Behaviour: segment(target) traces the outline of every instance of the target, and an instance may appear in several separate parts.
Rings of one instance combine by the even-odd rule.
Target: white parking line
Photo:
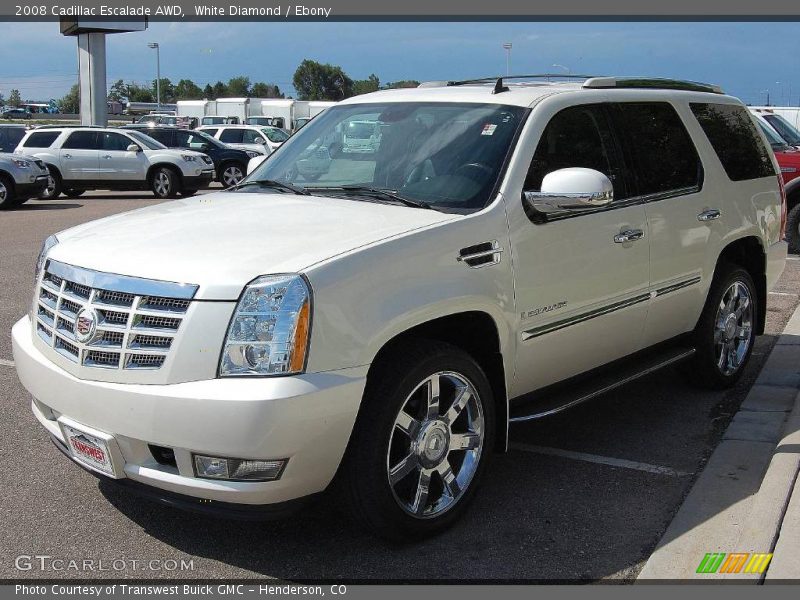
[[[522,443],[512,443],[510,448],[523,451],[566,458],[599,464],[642,471],[655,474],[679,477],[692,475],[691,474],[668,467],[610,457],[601,456],[587,453],[540,446]]]
[[[7,360],[3,359],[0,359],[0,365],[4,366],[13,367],[14,367],[15,364],[14,361]]]
[[[770,291],[769,294],[772,295],[784,296],[797,297],[798,294],[794,293],[780,292]]]

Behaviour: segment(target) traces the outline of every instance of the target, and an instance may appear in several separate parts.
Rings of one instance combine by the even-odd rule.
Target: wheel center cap
[[[737,320],[736,315],[732,313],[726,319],[724,328],[725,330],[725,337],[729,340],[734,338],[736,333],[737,325]]]
[[[438,465],[443,460],[447,453],[449,448],[449,431],[446,425],[440,421],[432,421],[422,429],[416,443],[416,452],[421,464],[425,467],[428,468]]]

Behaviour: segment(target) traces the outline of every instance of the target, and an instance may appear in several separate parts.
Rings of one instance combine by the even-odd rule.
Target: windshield
[[[800,146],[800,133],[796,128],[791,125],[789,121],[778,115],[763,115],[764,118],[790,146]]]
[[[286,141],[290,136],[280,129],[274,128],[262,128],[261,132],[262,131],[270,141],[276,143],[280,143]]]
[[[509,156],[513,140],[527,113],[526,108],[493,104],[455,103],[404,103],[338,105],[320,114],[287,141],[249,177],[248,181],[271,180],[302,187],[316,194],[336,195],[337,191],[349,187],[373,188],[394,193],[401,197],[422,202],[433,208],[470,211],[479,209],[486,205]],[[360,137],[351,136],[354,128]]]
[[[168,148],[162,144],[149,136],[137,131],[128,131],[127,133],[132,137],[140,144],[151,150],[162,149]]]

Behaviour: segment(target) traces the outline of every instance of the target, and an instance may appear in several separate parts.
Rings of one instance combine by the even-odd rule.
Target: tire
[[[72,199],[77,198],[84,194],[86,190],[76,189],[65,189],[63,192],[65,196]]]
[[[181,197],[190,197],[196,194],[197,194],[198,190],[196,189],[185,189],[180,192]]]
[[[796,254],[800,254],[800,201],[798,204],[791,209],[788,214],[786,229],[786,236],[789,247],[789,252]]]
[[[13,208],[24,202],[19,200],[15,193],[14,185],[10,178],[4,175],[0,175],[0,210],[4,210]]]
[[[152,173],[150,182],[151,184],[151,190],[156,198],[163,199],[176,198],[180,192],[180,185],[178,177],[172,169],[165,167],[159,167]]]
[[[340,484],[354,518],[379,535],[394,542],[405,542],[432,536],[446,529],[462,516],[475,493],[492,452],[494,440],[494,406],[491,388],[485,374],[473,358],[455,346],[430,340],[417,340],[399,347],[375,365],[368,381],[361,407],[340,472]],[[437,405],[430,402],[432,381],[438,382],[442,402]],[[452,419],[455,402],[460,399],[465,403]],[[449,449],[460,441],[467,449]],[[466,389],[470,394],[459,395]]]
[[[53,200],[58,198],[62,191],[62,180],[60,175],[56,169],[48,165],[48,168],[50,175],[47,188],[38,196],[39,199],[44,200]]]
[[[706,303],[693,335],[696,352],[686,371],[693,382],[703,388],[718,390],[730,388],[739,380],[750,358],[754,344],[759,304],[755,285],[750,274],[737,265],[721,263],[710,289]]]
[[[246,167],[238,163],[228,162],[230,163],[225,163],[221,166],[218,179],[222,186],[226,189],[240,182],[246,176]]]

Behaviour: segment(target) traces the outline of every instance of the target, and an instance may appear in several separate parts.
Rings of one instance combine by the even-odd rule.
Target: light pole
[[[148,48],[156,50],[157,62],[157,77],[156,81],[157,103],[157,108],[160,112],[161,106],[160,83],[160,48],[158,42],[152,42],[148,44]]]
[[[766,106],[770,106],[770,93],[769,89],[767,89],[761,91],[761,94],[766,94]]]
[[[509,76],[510,74],[510,56],[512,47],[512,43],[510,42],[505,42],[502,46],[506,51],[507,64],[506,75]]]

